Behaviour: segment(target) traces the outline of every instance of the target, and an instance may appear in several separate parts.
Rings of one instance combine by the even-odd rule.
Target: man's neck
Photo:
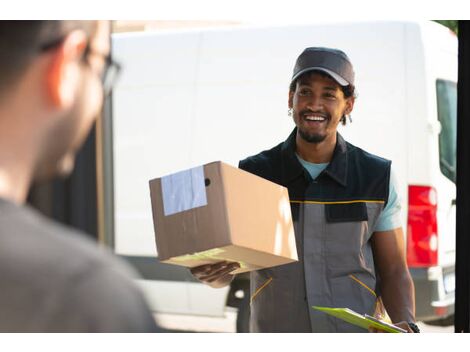
[[[26,200],[29,189],[30,183],[30,177],[23,172],[19,170],[12,172],[11,168],[6,169],[0,163],[0,198],[2,198],[13,202],[17,204],[23,204]]]
[[[29,81],[25,78],[14,87],[7,95],[3,95],[0,104],[0,197],[18,204],[22,204],[26,201],[31,183],[43,148],[42,141],[46,140],[39,126],[46,125],[47,117],[43,111],[38,94],[31,91]],[[34,75],[34,72],[29,74]]]
[[[29,143],[30,141],[23,135],[18,133],[9,126],[0,126],[0,197],[11,201],[18,204],[24,203],[27,197],[35,166],[35,160],[37,151]]]
[[[331,161],[334,151],[336,144],[336,134],[333,135],[332,138],[327,138],[323,141],[319,143],[311,143],[304,140],[297,131],[296,140],[296,151],[299,156],[304,160],[313,163],[327,163]]]

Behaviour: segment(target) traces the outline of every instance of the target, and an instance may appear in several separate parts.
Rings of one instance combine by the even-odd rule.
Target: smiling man
[[[400,204],[391,170],[391,162],[368,153],[346,142],[337,131],[339,123],[346,124],[355,102],[354,72],[351,62],[344,52],[334,48],[306,48],[297,59],[289,90],[288,107],[296,127],[286,141],[271,149],[241,161],[240,168],[288,188],[295,231],[299,262],[257,271],[251,273],[251,315],[250,330],[254,332],[360,332],[364,330],[315,310],[311,306],[349,308],[361,314],[378,315],[383,302],[390,317],[394,323],[410,332],[419,331],[414,321],[414,290],[405,259],[404,238],[399,216]],[[232,278],[229,272],[239,265],[235,263],[221,263],[214,265],[195,268],[191,271],[200,280],[214,287],[220,287],[229,283]]]

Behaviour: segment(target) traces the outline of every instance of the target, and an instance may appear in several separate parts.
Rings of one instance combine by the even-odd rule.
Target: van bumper
[[[426,268],[410,268],[410,273],[413,279],[415,288],[416,316],[416,320],[427,322],[446,318],[454,314],[455,304],[455,266],[442,267],[441,266]]]

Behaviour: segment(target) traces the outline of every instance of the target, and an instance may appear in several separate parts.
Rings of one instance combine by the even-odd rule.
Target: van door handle
[[[451,204],[452,206],[456,205],[456,199],[452,199]]]

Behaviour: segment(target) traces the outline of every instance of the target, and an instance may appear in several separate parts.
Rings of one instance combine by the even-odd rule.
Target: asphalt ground
[[[227,308],[223,317],[218,317],[197,316],[191,315],[167,314],[155,314],[156,318],[159,325],[164,328],[167,332],[182,333],[186,332],[189,333],[199,332],[230,333],[236,332],[236,322],[237,310],[233,308]],[[443,327],[433,326],[418,322],[418,326],[420,327],[422,333],[454,333],[454,326]]]

